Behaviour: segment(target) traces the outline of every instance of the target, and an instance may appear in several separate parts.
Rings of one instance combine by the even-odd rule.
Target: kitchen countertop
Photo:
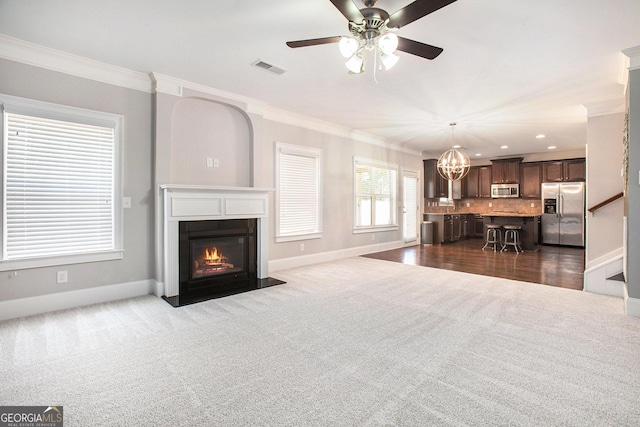
[[[444,213],[442,212],[424,212],[424,215],[480,215],[484,217],[521,217],[523,218],[540,216],[542,213],[531,213],[513,212],[509,212],[499,211],[487,213],[471,212],[458,212],[457,211]]]
[[[542,214],[538,213],[533,214],[529,213],[509,212],[493,212],[491,213],[484,213],[480,215],[484,216],[503,217],[524,217],[522,218],[539,216]]]

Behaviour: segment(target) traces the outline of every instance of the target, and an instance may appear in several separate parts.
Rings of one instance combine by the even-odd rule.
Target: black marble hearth
[[[275,285],[283,282],[273,278],[261,279],[257,277],[257,219],[226,219],[224,220],[180,221],[179,226],[179,295],[163,298],[173,306],[177,307]]]
[[[236,283],[236,286],[225,290],[218,289],[218,292],[199,295],[192,295],[188,297],[184,296],[181,298],[179,295],[170,297],[163,296],[162,298],[174,307],[178,307],[205,301],[237,294],[250,291],[269,287],[286,283],[286,282],[270,277],[265,279],[256,279],[242,283]]]

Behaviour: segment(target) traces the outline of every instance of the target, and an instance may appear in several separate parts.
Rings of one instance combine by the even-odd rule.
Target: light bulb
[[[383,65],[385,70],[389,70],[390,69],[398,62],[399,58],[400,57],[392,53],[389,54],[385,54],[381,55],[381,61]]]
[[[363,70],[363,60],[360,56],[356,55],[353,55],[345,64],[349,71],[355,74],[360,74]]]
[[[341,54],[346,58],[351,58],[356,52],[359,46],[358,40],[352,37],[344,36],[340,38],[339,45],[339,49]]]
[[[398,37],[393,33],[388,33],[381,36],[377,39],[377,45],[381,52],[387,55],[393,54],[397,48],[398,44]]]

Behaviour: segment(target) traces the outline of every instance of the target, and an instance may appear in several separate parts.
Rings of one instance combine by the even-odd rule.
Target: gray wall
[[[420,173],[422,166],[422,160],[419,154],[411,154],[376,145],[351,140],[343,137],[266,120],[263,124],[262,143],[263,157],[255,162],[262,164],[262,173],[255,177],[260,186],[275,187],[275,142],[281,142],[322,149],[323,163],[322,177],[323,181],[323,237],[319,239],[275,243],[273,230],[275,230],[274,197],[271,197],[270,238],[269,260],[273,260],[339,250],[375,244],[401,241],[402,230],[371,233],[353,234],[353,160],[354,156],[398,165],[398,199],[401,200],[400,185],[403,168]],[[397,214],[398,224],[402,224],[401,205],[399,201]],[[305,244],[304,252],[300,250],[300,242]]]
[[[174,108],[171,120],[170,184],[182,184],[250,187],[250,162],[251,154],[250,127],[246,117],[236,109],[220,103],[198,98],[186,98],[177,102]],[[218,160],[218,167],[207,167],[206,158]]]
[[[419,153],[411,154],[334,135],[329,131],[310,130],[306,127],[281,123],[266,119],[259,114],[246,112],[247,106],[239,102],[184,88],[182,97],[162,93],[156,94],[156,184],[179,184],[275,188],[275,143],[280,142],[323,149],[323,238],[305,240],[305,251],[300,251],[300,241],[275,243],[275,192],[270,193],[269,260],[275,260],[321,253],[401,240],[402,230],[374,233],[356,234],[352,233],[353,214],[352,165],[354,156],[398,164],[400,183],[402,168],[421,173],[422,161]],[[204,159],[209,156],[220,158],[220,169],[206,168]],[[158,205],[157,222],[161,223],[161,211]],[[159,264],[162,258],[159,249],[155,256]],[[156,277],[161,281],[161,272],[158,267]],[[401,215],[399,204],[397,214],[400,225]],[[158,249],[163,246],[158,237]]]
[[[123,195],[132,198],[132,208],[124,210],[124,256],[122,260],[32,269],[18,270],[17,275],[12,272],[0,272],[0,301],[80,289],[152,279],[153,239],[152,235],[153,201],[151,182],[152,158],[152,98],[151,94],[97,82],[10,61],[0,59],[0,92],[9,95],[122,115],[124,120],[123,163]],[[68,283],[56,284],[56,270],[68,270]]]
[[[640,152],[640,68],[629,72],[629,112],[630,116],[629,121],[629,177],[627,191],[627,252],[627,277],[628,295],[633,298],[640,298],[640,258]]]

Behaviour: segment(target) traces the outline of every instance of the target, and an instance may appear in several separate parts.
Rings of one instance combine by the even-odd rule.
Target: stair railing
[[[617,194],[595,205],[590,208],[588,208],[588,211],[592,214],[599,209],[611,203],[624,196],[624,192],[621,192]]]

